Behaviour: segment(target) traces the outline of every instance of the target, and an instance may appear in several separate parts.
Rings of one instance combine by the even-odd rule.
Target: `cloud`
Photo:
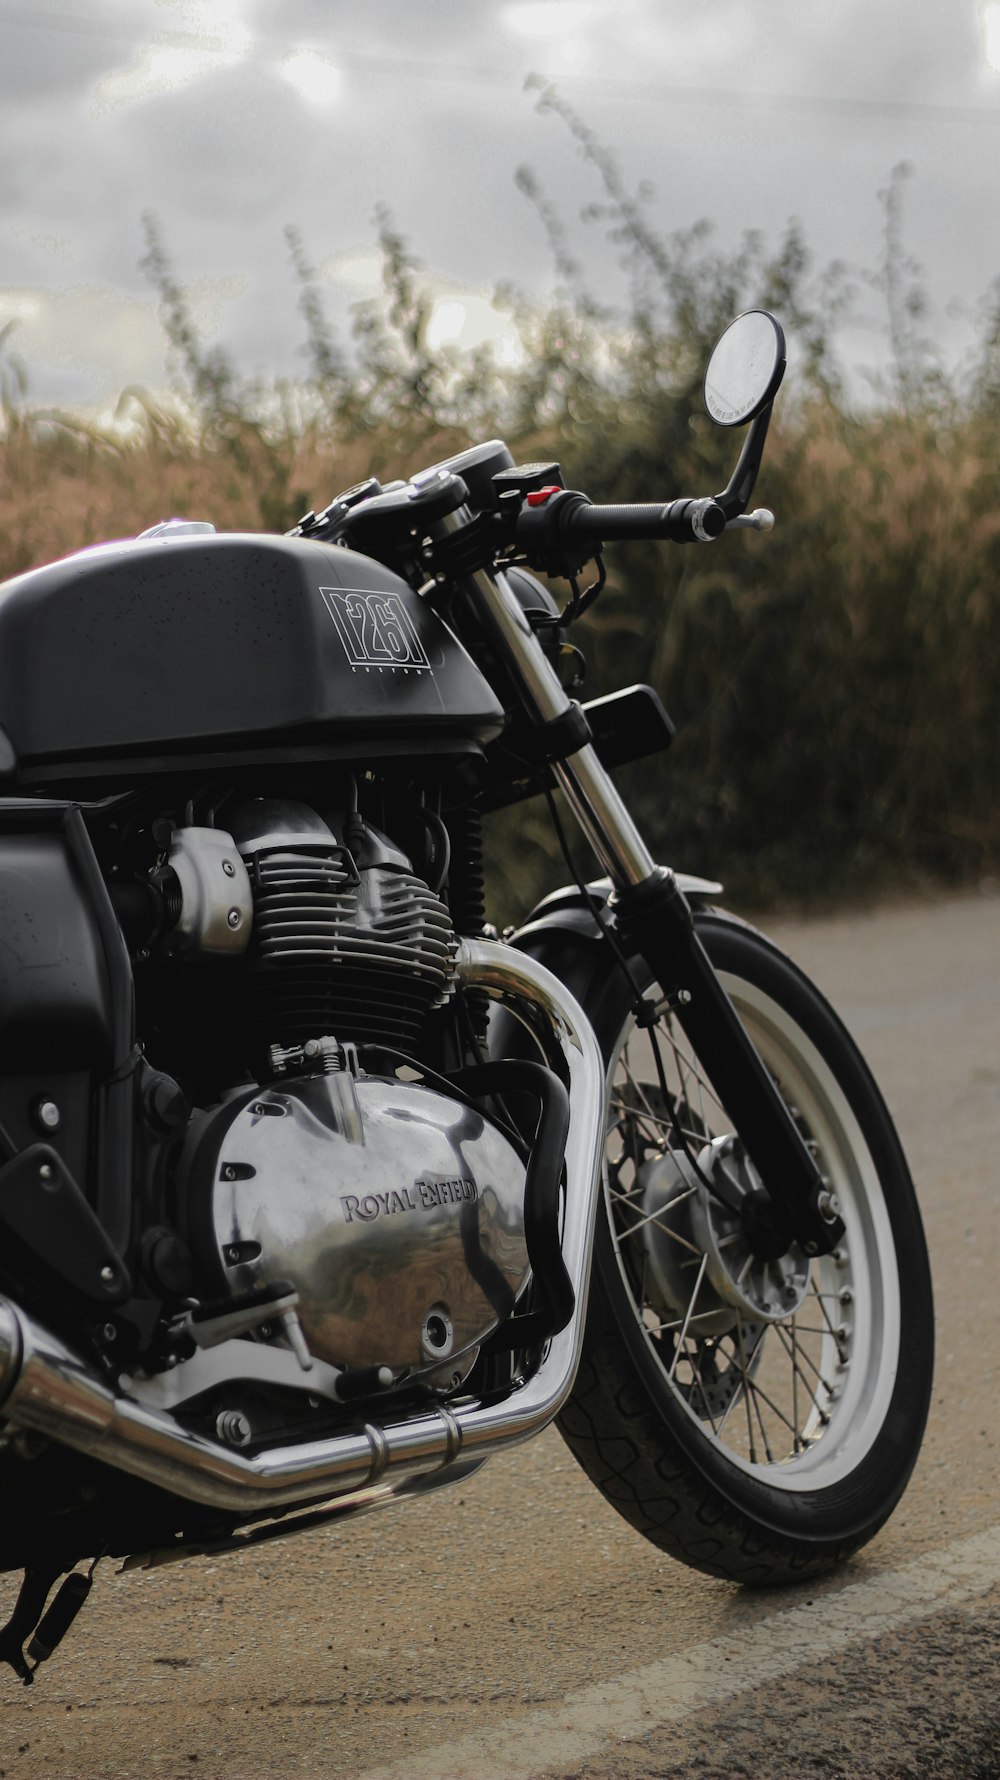
[[[18,321],[10,347],[28,366],[30,396],[39,401],[68,401],[95,404],[112,400],[129,384],[164,380],[164,340],[152,299],[137,303],[107,285],[71,285],[60,291],[25,287],[0,289],[0,325],[10,318]]]
[[[20,105],[33,103],[43,96],[48,103],[79,94],[105,71],[116,66],[122,56],[132,53],[154,27],[155,14],[147,1],[105,0],[99,14],[74,16],[69,12],[25,5],[15,10],[5,7],[0,29],[0,94]]]
[[[997,130],[984,106],[995,101],[998,78],[984,64],[977,0],[803,6],[800,0],[729,0],[527,0],[380,1],[376,7],[335,6],[325,0],[108,0],[51,13],[44,3],[0,25],[0,268],[7,285],[55,293],[69,275],[76,290],[105,291],[142,310],[152,299],[139,268],[142,212],[155,212],[180,281],[243,279],[209,324],[253,367],[295,369],[302,325],[281,229],[301,225],[311,259],[323,264],[357,245],[373,256],[373,210],[382,200],[450,302],[507,279],[540,291],[553,277],[544,229],[512,183],[519,162],[535,167],[599,295],[621,292],[615,247],[578,217],[602,189],[564,123],[538,113],[523,80],[534,67],[552,73],[564,39],[581,61],[560,67],[560,90],[616,155],[628,185],[652,182],[651,222],[663,232],[711,215],[726,246],[752,225],[776,240],[789,214],[800,215],[816,258],[877,259],[882,224],[875,196],[896,160],[912,159],[918,174],[907,194],[907,235],[943,305],[956,291],[981,292],[996,269],[996,248],[982,214],[984,167],[996,156]],[[46,335],[46,377],[99,334],[92,301],[67,296],[45,325],[68,330],[62,360]],[[341,322],[351,295],[343,283],[329,286]],[[937,103],[955,111],[923,114],[918,106]]]

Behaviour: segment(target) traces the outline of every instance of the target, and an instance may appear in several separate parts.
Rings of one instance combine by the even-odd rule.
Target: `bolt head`
[[[47,1163],[42,1163],[39,1168],[39,1178],[46,1183],[51,1183],[55,1178],[55,1172],[52,1166]]]
[[[242,922],[242,916],[240,910],[236,908],[231,908],[227,917],[228,924],[231,929],[238,929]]]
[[[108,1264],[102,1267],[100,1271],[100,1276],[102,1283],[109,1286],[115,1284],[116,1272],[115,1268]]]
[[[45,1099],[40,1102],[35,1110],[38,1123],[46,1130],[57,1130],[61,1121],[61,1114],[58,1106],[53,1100]]]
[[[224,860],[222,864],[222,869],[225,875],[230,878],[235,877],[235,867],[230,860]]]
[[[246,1446],[252,1438],[252,1428],[247,1418],[241,1411],[225,1410],[219,1413],[216,1423],[216,1431],[219,1438],[234,1446]]]

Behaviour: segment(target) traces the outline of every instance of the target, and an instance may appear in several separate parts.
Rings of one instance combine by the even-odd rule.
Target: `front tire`
[[[782,1257],[760,1257],[709,1184],[720,1156],[729,1207],[755,1179],[700,1063],[669,1013],[653,1027],[663,1068],[658,1070],[651,1033],[636,1025],[628,983],[612,961],[596,977],[588,967],[585,1002],[608,1061],[611,1109],[605,1201],[598,1229],[583,1359],[560,1429],[587,1474],[631,1524],[671,1555],[710,1574],[745,1583],[778,1584],[827,1570],[871,1539],[896,1506],[918,1455],[929,1403],[933,1356],[933,1316],[928,1258],[914,1191],[894,1127],[866,1064],[833,1010],[791,961],[754,929],[718,912],[695,915],[700,938],[834,1192],[847,1229],[834,1254],[809,1261],[795,1245]],[[638,964],[640,988],[654,999],[660,992]]]

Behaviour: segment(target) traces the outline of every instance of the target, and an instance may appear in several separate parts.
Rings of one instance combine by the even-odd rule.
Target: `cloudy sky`
[[[877,195],[899,161],[913,165],[906,198],[907,244],[923,266],[934,304],[929,327],[953,359],[972,339],[971,311],[1000,271],[1000,3],[994,0],[365,0],[26,0],[0,6],[0,324],[18,318],[13,338],[37,399],[89,405],[109,400],[129,382],[161,388],[167,373],[154,296],[140,269],[143,212],[153,211],[205,338],[227,345],[244,371],[295,375],[303,335],[283,227],[297,224],[337,316],[378,287],[373,212],[384,201],[424,265],[437,300],[436,335],[471,341],[508,325],[489,300],[501,280],[541,293],[553,278],[543,229],[513,180],[518,165],[530,164],[567,220],[599,294],[614,296],[616,274],[595,230],[574,220],[599,192],[568,131],[524,90],[530,72],[546,76],[614,151],[627,180],[652,184],[651,219],[665,231],[709,217],[725,246],[754,226],[776,243],[789,217],[800,218],[816,260],[877,265],[882,221]],[[879,361],[879,313],[875,298],[865,301],[844,346],[856,363]]]

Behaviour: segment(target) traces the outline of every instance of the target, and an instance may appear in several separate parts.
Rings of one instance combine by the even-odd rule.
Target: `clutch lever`
[[[774,529],[775,517],[772,511],[765,508],[758,508],[749,513],[736,516],[727,521],[725,529],[752,529],[762,532],[768,532]]]

